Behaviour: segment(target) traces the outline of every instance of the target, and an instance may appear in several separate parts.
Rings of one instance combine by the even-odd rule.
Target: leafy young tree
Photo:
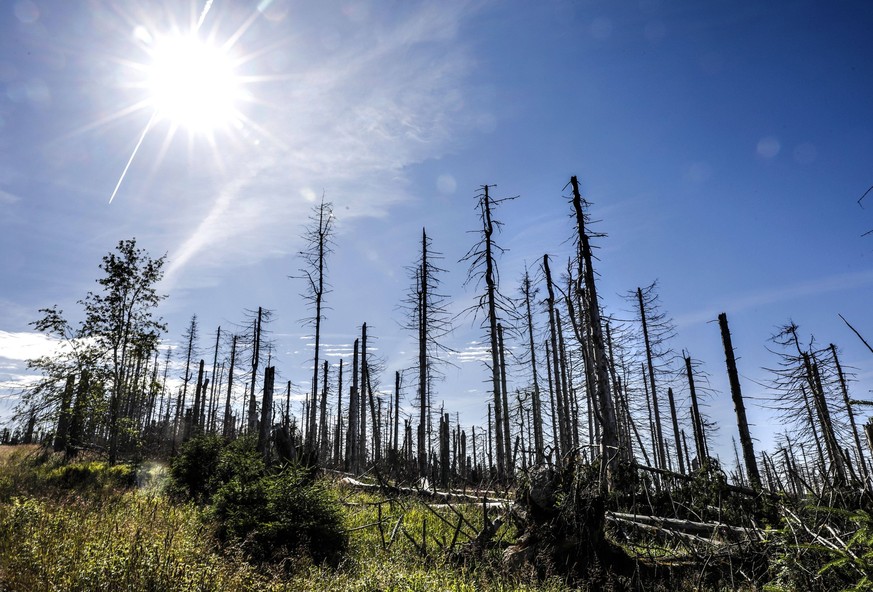
[[[102,290],[88,293],[79,303],[84,307],[84,319],[76,329],[64,318],[61,310],[56,307],[42,310],[43,318],[32,324],[37,330],[64,341],[69,345],[59,355],[30,361],[30,367],[42,371],[44,377],[24,400],[48,409],[62,396],[60,384],[74,370],[89,372],[91,384],[104,384],[104,400],[108,413],[105,427],[108,433],[109,461],[114,462],[118,457],[123,409],[132,412],[139,407],[128,404],[137,383],[136,361],[150,357],[156,349],[161,335],[167,328],[155,314],[156,308],[165,297],[157,292],[157,284],[161,280],[166,257],[153,258],[143,249],[137,247],[135,239],[121,240],[113,251],[104,256],[100,268],[104,275],[97,280]]]
[[[162,278],[166,255],[152,259],[145,250],[136,247],[136,239],[120,240],[115,250],[104,257],[100,268],[106,275],[98,280],[103,292],[90,292],[81,303],[85,309],[85,319],[82,325],[83,336],[93,340],[102,351],[107,370],[110,391],[109,406],[109,462],[116,462],[119,440],[119,413],[121,401],[126,397],[129,380],[128,357],[135,351],[153,351],[166,327],[154,314],[156,307],[166,297],[157,293],[156,285]]]

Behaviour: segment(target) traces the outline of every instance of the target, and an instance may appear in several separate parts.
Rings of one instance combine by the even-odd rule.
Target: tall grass
[[[120,469],[108,467],[92,459],[66,466],[58,458],[22,447],[12,450],[0,446],[0,592],[59,591],[260,591],[421,590],[528,590],[557,591],[567,589],[557,580],[540,584],[501,572],[498,549],[467,563],[457,551],[473,532],[468,525],[455,537],[457,516],[443,508],[444,522],[415,500],[390,500],[330,484],[341,501],[345,529],[350,533],[350,549],[338,567],[316,566],[304,558],[289,558],[284,566],[251,566],[234,548],[220,548],[208,514],[194,504],[181,504],[164,494],[160,487],[121,487],[134,482]],[[480,506],[456,506],[474,528],[480,527],[483,519]],[[426,553],[421,544],[423,526],[428,540]],[[403,518],[392,540],[391,536],[401,514]],[[505,526],[500,536],[513,536]],[[453,554],[447,551],[454,537]],[[381,514],[382,529],[376,526]]]

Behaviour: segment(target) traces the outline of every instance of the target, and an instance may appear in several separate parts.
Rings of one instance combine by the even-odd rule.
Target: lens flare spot
[[[757,145],[757,154],[762,158],[767,159],[771,159],[777,156],[781,150],[781,144],[777,138],[771,136],[760,139]]]

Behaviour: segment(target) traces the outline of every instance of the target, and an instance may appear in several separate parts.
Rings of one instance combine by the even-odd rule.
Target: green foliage
[[[208,501],[215,492],[217,467],[224,448],[224,440],[218,435],[198,435],[183,443],[177,455],[172,460],[170,464],[170,491],[175,495],[201,502]]]
[[[154,259],[144,250],[137,247],[135,239],[121,240],[113,251],[104,256],[100,266],[103,276],[97,280],[101,290],[87,293],[80,302],[84,315],[78,326],[73,326],[57,306],[40,310],[41,318],[31,323],[35,329],[63,343],[56,353],[27,361],[29,368],[38,372],[42,376],[21,394],[15,413],[17,421],[56,421],[67,379],[73,377],[80,383],[84,374],[90,376],[91,385],[79,403],[94,423],[87,434],[69,434],[75,444],[96,444],[108,450],[110,461],[114,463],[120,453],[139,453],[138,428],[144,417],[133,417],[124,402],[128,400],[137,386],[132,368],[136,362],[151,359],[166,326],[156,315],[156,309],[165,297],[157,292],[157,286],[163,276],[164,256]],[[97,413],[97,408],[104,408],[107,413]],[[104,433],[108,438],[95,436]]]
[[[803,589],[818,591],[873,591],[873,517],[865,510],[845,510],[831,507],[809,506],[793,508],[787,506],[781,507],[783,526],[774,532],[770,544],[778,550],[771,558],[772,580],[766,588],[769,592]]]
[[[347,547],[348,541],[343,531],[341,515],[338,507],[323,485],[312,482],[306,470],[289,465],[278,471],[269,472],[252,439],[244,438],[227,443],[219,436],[201,435],[187,441],[171,464],[169,489],[178,496],[208,505],[209,515],[217,521],[219,538],[223,543],[239,548],[247,557],[257,562],[281,561],[287,557],[307,556],[317,563],[327,562],[335,563]]]
[[[244,437],[229,442],[222,451],[217,464],[214,478],[215,490],[234,479],[246,482],[253,482],[264,476],[267,470],[262,456],[256,449],[256,439],[252,437]]]
[[[819,573],[825,575],[834,572],[845,574],[847,578],[855,581],[845,590],[855,592],[873,590],[873,518],[867,511],[858,510],[848,514],[848,518],[857,528],[848,540],[839,544],[817,545],[819,551],[826,555],[831,555],[833,559],[820,568]]]
[[[318,483],[309,483],[304,470],[288,465],[280,472],[252,480],[250,476],[238,475],[221,487],[215,496],[212,513],[219,521],[218,537],[227,542],[237,543],[247,556],[258,562],[277,560],[302,554],[308,555],[316,563],[336,563],[347,547],[348,541],[343,529],[339,508],[324,486]]]
[[[136,471],[132,465],[125,464],[119,465],[112,465],[99,461],[82,462],[63,465],[49,471],[45,477],[47,484],[58,487],[71,488],[129,488],[136,485]]]

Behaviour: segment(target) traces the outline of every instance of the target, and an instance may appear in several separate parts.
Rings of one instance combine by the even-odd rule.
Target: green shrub
[[[224,542],[237,544],[249,558],[256,562],[273,561],[288,557],[306,555],[316,563],[336,563],[349,544],[342,527],[342,518],[338,506],[324,487],[317,483],[309,483],[305,471],[296,467],[289,466],[280,472],[252,480],[236,477],[220,488],[214,499],[213,512],[220,524],[218,534]]]
[[[244,437],[232,441],[226,445],[219,456],[212,483],[215,491],[233,479],[237,479],[246,482],[255,482],[266,474],[266,467],[262,456],[256,449],[256,440],[251,437]]]
[[[218,524],[218,536],[224,543],[238,546],[254,562],[280,561],[290,556],[309,556],[315,563],[335,562],[347,547],[347,538],[343,531],[339,509],[323,486],[313,482],[308,471],[294,467],[287,467],[277,472],[269,472],[252,438],[243,438],[226,443],[220,437],[203,435],[193,438],[184,444],[172,462],[170,472],[171,479],[170,492],[206,504]]]
[[[178,453],[172,460],[170,466],[170,490],[172,494],[185,498],[201,502],[205,502],[209,500],[217,488],[215,478],[220,457],[224,447],[224,441],[220,436],[208,434],[195,436],[182,444]]]

